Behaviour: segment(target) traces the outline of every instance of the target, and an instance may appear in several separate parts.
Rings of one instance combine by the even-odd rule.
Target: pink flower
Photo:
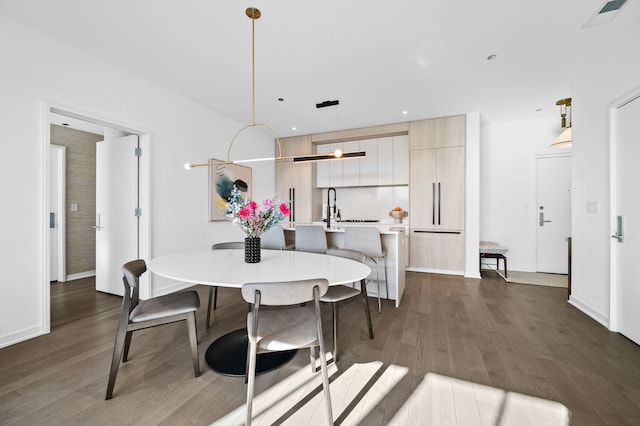
[[[279,209],[282,214],[286,216],[287,215],[291,212],[290,211],[287,205],[288,204],[282,203],[279,205]]]
[[[273,205],[273,200],[269,199],[265,199],[263,202],[263,205],[266,207],[272,207]]]
[[[249,201],[249,209],[250,207],[251,211],[255,211],[258,207],[257,203],[254,201]]]
[[[252,210],[248,207],[243,207],[238,211],[238,215],[242,218],[245,219],[252,215]]]

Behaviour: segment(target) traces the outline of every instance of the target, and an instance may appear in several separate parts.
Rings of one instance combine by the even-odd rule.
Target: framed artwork
[[[215,159],[209,159],[209,163],[218,163],[209,167],[209,181],[210,221],[219,221],[226,220],[226,209],[225,207],[234,185],[238,187],[243,196],[251,198],[251,190],[252,170],[250,167],[234,164],[225,164],[223,161]]]

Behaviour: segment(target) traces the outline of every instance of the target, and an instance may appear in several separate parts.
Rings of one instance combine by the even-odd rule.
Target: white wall
[[[0,211],[1,236],[0,241],[0,266],[3,274],[0,289],[0,347],[43,333],[45,309],[43,285],[49,274],[43,270],[45,251],[43,205],[45,156],[43,131],[43,104],[45,100],[121,124],[151,132],[151,201],[152,255],[158,255],[183,250],[208,248],[213,242],[242,239],[242,233],[226,222],[208,223],[208,181],[206,168],[199,168],[187,171],[182,167],[185,162],[205,162],[210,157],[225,159],[228,143],[243,123],[239,123],[84,53],[68,45],[58,42],[0,14],[0,54],[3,59],[0,71],[0,179],[2,183],[3,207]],[[234,156],[269,156],[274,148],[271,136],[252,133],[253,140],[239,139],[234,146]],[[254,195],[258,200],[274,194],[274,164],[262,163],[254,167]],[[169,283],[153,283],[161,289]]]
[[[631,26],[574,77],[572,84],[573,110],[573,158],[572,177],[573,185],[572,212],[573,234],[573,265],[571,302],[605,325],[609,324],[610,269],[609,252],[611,241],[610,236],[615,227],[609,213],[610,209],[609,126],[609,112],[615,101],[640,87],[640,56],[637,51],[640,38],[640,20],[636,20],[636,24]],[[586,207],[588,201],[599,201],[601,213],[588,215]]]
[[[509,270],[535,271],[535,204],[535,161],[536,155],[566,152],[562,150],[553,150],[548,147],[561,132],[559,110],[557,119],[543,119],[492,124],[485,124],[481,129],[480,168],[480,240],[495,241],[509,249],[508,256]]]

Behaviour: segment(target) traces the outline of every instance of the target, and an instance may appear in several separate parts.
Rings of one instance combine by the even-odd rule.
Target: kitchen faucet
[[[331,187],[327,189],[327,228],[330,228],[331,224],[331,213],[330,196],[330,192],[333,191],[333,212],[335,215],[336,211],[336,189],[332,187]]]

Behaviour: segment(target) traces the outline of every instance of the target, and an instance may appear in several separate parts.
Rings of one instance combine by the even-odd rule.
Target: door
[[[50,156],[50,166],[49,170],[50,174],[49,185],[49,222],[50,244],[50,281],[65,281],[65,257],[64,246],[65,240],[64,236],[65,192],[66,152],[66,147],[52,144],[49,148]]]
[[[640,298],[640,272],[636,264],[640,258],[640,231],[637,226],[640,221],[640,200],[637,195],[637,183],[640,179],[640,171],[637,165],[637,160],[640,155],[640,97],[615,110],[615,174],[614,179],[615,193],[614,215],[623,218],[622,229],[614,229],[612,234],[623,234],[623,238],[617,239],[613,246],[616,272],[615,281],[617,308],[617,330],[636,343],[640,344],[640,315],[638,309],[638,302]],[[617,217],[613,217],[614,222],[618,222]]]
[[[139,203],[138,140],[137,134],[124,137],[112,138],[97,143],[96,152],[96,290],[117,295],[123,295],[123,289],[121,267],[124,263],[139,257],[138,239],[138,210]]]
[[[568,238],[571,234],[571,156],[555,156],[553,157],[540,157],[536,159],[536,271],[545,273],[568,274]]]

